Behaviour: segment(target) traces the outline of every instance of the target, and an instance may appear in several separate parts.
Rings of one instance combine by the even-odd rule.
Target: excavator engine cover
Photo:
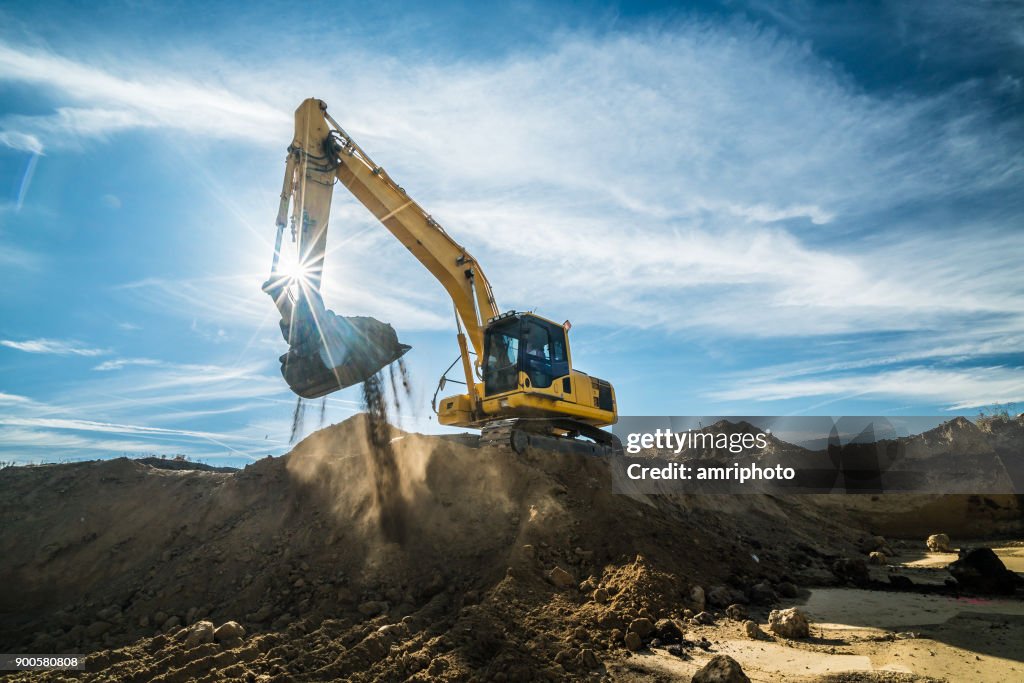
[[[313,301],[298,307],[290,329],[285,322],[281,322],[282,333],[290,346],[288,352],[280,357],[282,375],[294,393],[304,398],[316,398],[365,381],[382,369],[405,354],[412,347],[400,343],[392,326],[369,317],[350,317],[340,316],[324,308],[318,297],[313,297]]]

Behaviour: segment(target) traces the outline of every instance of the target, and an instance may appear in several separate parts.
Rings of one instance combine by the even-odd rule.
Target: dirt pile
[[[392,429],[376,433],[363,415],[308,436],[286,457],[265,459],[237,472],[159,469],[126,459],[0,470],[0,648],[7,652],[89,652],[87,680],[424,680],[547,680],[585,679],[607,661],[626,655],[626,634],[643,630],[642,642],[681,634],[705,602],[744,602],[820,579],[839,555],[859,552],[846,542],[861,535],[801,502],[754,496],[628,496],[612,494],[609,469],[602,460],[571,454],[533,452],[523,455],[472,446],[473,438],[425,437]],[[215,629],[236,621],[246,637],[186,645],[190,627],[204,620]],[[382,504],[379,464],[372,454],[372,443],[386,443],[393,456],[391,480],[383,492],[397,507]]]

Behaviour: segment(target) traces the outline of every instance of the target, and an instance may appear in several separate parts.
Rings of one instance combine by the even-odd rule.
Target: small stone
[[[870,536],[865,538],[860,541],[859,546],[862,552],[869,553],[873,551],[880,550],[887,547],[887,543],[884,537],[875,535],[877,536]]]
[[[809,634],[809,622],[803,611],[797,608],[791,608],[783,610],[773,610],[769,615],[769,627],[771,631],[784,638],[791,639],[807,638]]]
[[[707,664],[696,672],[691,679],[692,683],[750,683],[750,679],[745,674],[737,661],[726,655],[715,655]]]
[[[715,621],[714,617],[710,612],[702,611],[696,615],[691,619],[691,623],[698,625],[712,625]]]
[[[693,609],[699,612],[704,610],[706,603],[705,590],[700,586],[694,586],[690,592],[690,598],[693,605]]]
[[[746,619],[747,615],[747,610],[745,606],[735,603],[726,608],[726,614],[728,618],[737,621],[742,621]]]
[[[750,600],[756,604],[770,604],[777,601],[777,596],[775,592],[769,584],[765,582],[761,582],[751,587],[749,592]]]
[[[180,626],[181,622],[179,617],[172,615],[165,620],[162,625],[161,630],[166,633],[179,626]]]
[[[835,561],[832,566],[832,571],[835,576],[841,580],[858,585],[862,585],[870,581],[870,576],[867,564],[864,559],[859,558],[840,558]]]
[[[593,593],[593,600],[598,603],[603,604],[608,602],[609,598],[609,594],[605,589],[601,588],[597,588]]]
[[[558,652],[553,660],[567,670],[572,669],[572,663],[574,658],[574,654],[572,650],[566,649]]]
[[[232,641],[244,638],[246,633],[245,629],[242,625],[235,621],[228,621],[217,627],[213,634],[216,641],[221,642]]]
[[[642,641],[640,636],[636,633],[631,631],[626,634],[624,640],[626,648],[631,651],[638,651],[642,646]]]
[[[189,628],[184,644],[185,647],[193,647],[197,645],[213,642],[214,638],[215,630],[213,623],[205,620],[196,623]]]
[[[595,653],[592,649],[587,648],[580,651],[578,658],[580,667],[585,670],[593,670],[600,667],[600,662]]]
[[[927,538],[926,543],[928,550],[934,552],[951,552],[950,545],[950,540],[948,535],[942,533],[938,534],[932,534]]]
[[[706,603],[713,607],[724,608],[731,604],[739,602],[746,602],[746,596],[740,591],[723,586],[715,586],[707,592],[707,596]]]
[[[555,566],[548,572],[547,577],[550,582],[556,587],[563,590],[574,586],[575,582],[571,574],[567,571],[559,566]]]
[[[794,598],[798,597],[799,593],[797,586],[791,582],[785,581],[776,585],[776,591],[778,595],[784,598]]]
[[[683,638],[683,629],[673,620],[664,618],[657,621],[653,627],[657,636],[663,643],[670,644],[681,642]]]
[[[868,555],[868,560],[869,564],[881,566],[887,564],[888,559],[885,554],[879,551],[873,551]]]
[[[645,638],[654,631],[654,625],[650,619],[646,618],[639,618],[632,621],[627,629],[627,633],[636,633],[641,638]]]
[[[744,631],[747,637],[754,640],[764,637],[764,634],[757,623],[751,620],[746,620],[743,624]]]

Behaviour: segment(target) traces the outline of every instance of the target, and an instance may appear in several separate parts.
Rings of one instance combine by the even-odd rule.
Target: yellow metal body
[[[442,284],[454,303],[459,347],[468,392],[442,399],[437,409],[441,424],[476,429],[496,420],[520,417],[570,420],[601,428],[617,421],[612,385],[575,370],[553,380],[547,388],[531,387],[527,373],[520,370],[518,387],[499,394],[487,394],[480,377],[487,325],[501,315],[489,283],[477,261],[373,161],[327,113],[327,104],[313,98],[305,100],[295,112],[295,137],[290,147],[277,224],[280,230],[287,224],[289,203],[301,263],[315,288],[320,288],[333,186],[335,179],[351,192],[424,266]],[[286,301],[277,303],[287,320]],[[470,345],[477,359],[473,362],[470,355]],[[570,354],[566,337],[566,353]]]

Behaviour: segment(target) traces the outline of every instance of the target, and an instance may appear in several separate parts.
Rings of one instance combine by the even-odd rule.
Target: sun
[[[297,285],[301,287],[308,287],[310,283],[311,268],[308,263],[302,262],[294,251],[290,250],[286,250],[281,253],[279,262],[277,264],[275,275],[280,278],[286,281],[289,287]]]

